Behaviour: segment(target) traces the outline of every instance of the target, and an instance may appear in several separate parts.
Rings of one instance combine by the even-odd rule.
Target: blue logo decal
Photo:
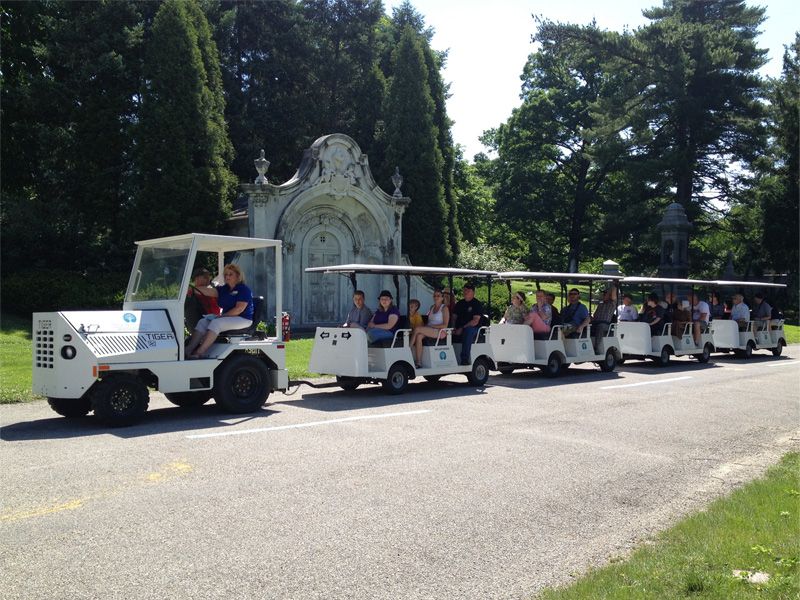
[[[446,352],[447,351],[440,351],[440,352],[439,356],[440,360],[445,360],[447,355]]]
[[[125,313],[123,316],[123,320],[128,323],[135,323],[137,319],[135,315],[131,313]]]

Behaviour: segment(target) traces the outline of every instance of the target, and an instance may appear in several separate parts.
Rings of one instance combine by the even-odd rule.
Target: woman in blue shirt
[[[186,356],[191,359],[206,358],[207,351],[222,331],[245,329],[252,324],[254,310],[252,290],[244,284],[244,274],[238,265],[228,264],[223,268],[224,285],[217,288],[218,296],[218,303],[222,311],[221,315],[215,318],[211,314],[199,321],[185,350]]]

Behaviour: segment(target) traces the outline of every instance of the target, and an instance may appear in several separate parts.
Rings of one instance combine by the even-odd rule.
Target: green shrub
[[[121,309],[128,278],[128,274],[110,273],[88,273],[72,272],[50,269],[38,269],[17,272],[9,275],[4,279],[2,286],[2,310],[19,315],[29,315],[33,312],[60,310],[101,309]]]

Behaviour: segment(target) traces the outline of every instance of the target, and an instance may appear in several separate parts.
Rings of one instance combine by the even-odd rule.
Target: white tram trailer
[[[149,404],[149,387],[162,392],[177,406],[198,406],[213,398],[226,411],[236,413],[252,412],[262,406],[271,392],[288,388],[288,373],[285,366],[285,345],[281,339],[263,335],[252,327],[248,330],[224,332],[210,348],[206,360],[184,360],[184,304],[198,256],[216,262],[221,274],[225,255],[252,250],[274,251],[274,291],[276,331],[281,332],[282,260],[280,240],[235,237],[193,233],[136,242],[137,250],[122,310],[112,311],[66,311],[34,313],[32,321],[33,347],[32,392],[47,397],[52,409],[65,417],[82,417],[90,412],[112,426],[130,425],[144,416]]]
[[[528,325],[508,324],[493,324],[489,333],[493,355],[497,365],[497,370],[506,375],[517,369],[540,368],[548,377],[555,377],[572,364],[595,362],[603,372],[612,372],[621,358],[621,347],[616,324],[612,323],[596,348],[593,343],[592,324],[588,325],[577,338],[564,337],[561,325],[552,326],[546,339],[535,339],[532,328]],[[562,292],[567,284],[589,284],[589,314],[592,314],[591,300],[592,288],[596,285],[617,285],[622,276],[580,273],[521,272],[504,272],[497,275],[499,279],[522,281],[557,282],[561,284]]]
[[[337,385],[346,390],[353,390],[364,383],[380,383],[389,394],[399,394],[405,391],[409,381],[420,376],[433,383],[445,375],[464,374],[472,386],[484,386],[495,364],[488,338],[488,326],[480,326],[472,346],[468,365],[459,364],[461,344],[453,340],[453,328],[443,328],[443,336],[437,340],[427,340],[423,352],[421,367],[416,367],[410,340],[411,328],[399,328],[388,343],[369,344],[365,331],[357,327],[323,326],[316,329],[308,371],[336,376]],[[451,268],[356,264],[333,266],[307,268],[305,272],[343,275],[349,277],[355,291],[357,287],[356,278],[360,275],[390,275],[394,278],[398,307],[402,307],[398,278],[403,277],[406,282],[406,297],[409,293],[411,276],[450,278],[484,279],[490,285],[494,272]],[[421,298],[421,312],[425,311],[429,299]]]
[[[767,321],[756,321],[750,320],[745,330],[740,332],[737,321],[725,319],[714,319],[710,326],[715,350],[721,352],[733,352],[737,357],[750,358],[753,352],[757,350],[770,350],[774,356],[781,356],[783,348],[786,344],[783,319],[771,319]],[[722,281],[718,280],[711,283],[718,289],[733,289],[742,294],[746,290],[754,292],[763,289],[775,289],[786,288],[785,284],[758,282],[734,281]]]
[[[657,335],[651,335],[650,325],[643,322],[618,322],[619,337],[622,345],[623,360],[650,358],[661,366],[669,365],[673,356],[692,356],[701,363],[707,363],[714,349],[714,342],[710,326],[702,330],[699,345],[694,342],[691,320],[678,330],[674,323],[663,323],[657,330]],[[710,281],[674,278],[636,277],[626,277],[621,280],[624,288],[635,287],[650,290],[658,289],[659,300],[663,300],[662,291],[666,289],[680,297],[688,291],[695,291],[699,288],[710,289],[714,283]]]

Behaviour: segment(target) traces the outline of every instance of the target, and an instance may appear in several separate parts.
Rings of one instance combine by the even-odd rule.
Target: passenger
[[[772,307],[765,301],[763,293],[757,292],[754,296],[755,307],[753,308],[752,321],[758,321],[765,324],[764,327],[768,329],[772,314]]]
[[[736,322],[737,322],[739,331],[746,331],[748,327],[750,319],[750,309],[747,304],[744,303],[744,298],[742,294],[737,293],[733,295],[733,307],[731,313],[731,319]]]
[[[484,311],[482,303],[475,298],[474,293],[474,285],[467,283],[463,289],[463,299],[456,303],[454,310],[454,335],[461,336],[461,349],[460,364],[465,365],[470,365],[470,355],[471,347],[479,330],[479,325]]]
[[[228,264],[223,268],[224,285],[217,287],[218,297],[218,303],[222,311],[221,316],[209,315],[199,321],[185,350],[186,357],[191,359],[206,358],[206,353],[222,331],[245,329],[252,324],[254,309],[252,290],[244,284],[244,274],[238,265]]]
[[[415,299],[410,299],[408,305],[408,319],[410,328],[413,330],[424,325],[423,317],[419,314],[419,309],[421,305],[419,300]]]
[[[711,293],[710,315],[709,315],[711,320],[718,319],[726,319],[726,308],[720,297],[719,293],[715,291]]]
[[[554,293],[550,292],[546,292],[545,296],[547,303],[551,308],[551,319],[550,326],[557,325],[561,325],[562,321],[560,313],[558,309],[556,308],[555,303],[556,298]]]
[[[184,304],[184,320],[186,328],[190,331],[194,330],[198,322],[207,315],[219,315],[220,309],[217,301],[218,293],[216,289],[211,283],[211,273],[206,268],[200,267],[193,272],[193,283],[189,287],[186,300]]]
[[[708,326],[710,317],[710,309],[708,304],[704,301],[700,300],[696,293],[691,292],[689,298],[692,304],[692,313],[693,335],[695,346],[700,347],[702,331]]]
[[[647,299],[643,308],[643,312],[640,316],[641,321],[649,324],[652,336],[660,335],[663,330],[665,309],[660,305],[658,295],[654,293],[647,295]]]
[[[537,289],[535,293],[536,301],[523,322],[533,327],[534,339],[547,339],[549,333],[550,333],[553,316],[551,305],[547,303],[545,291]]]
[[[422,359],[423,343],[426,338],[437,339],[443,334],[442,330],[448,326],[450,319],[450,315],[448,307],[444,303],[444,296],[441,291],[436,290],[433,295],[434,304],[430,308],[427,314],[427,325],[415,328],[412,334],[411,343],[415,358],[415,366],[420,369],[422,365]]]
[[[664,317],[664,323],[671,323],[673,320],[674,312],[678,309],[677,298],[675,294],[671,292],[665,293],[665,298],[658,303],[665,310]]]
[[[378,300],[379,304],[375,312],[372,316],[367,326],[367,337],[369,342],[372,343],[384,340],[392,340],[398,325],[400,314],[398,309],[393,303],[393,296],[387,289],[380,292]]]
[[[365,304],[365,293],[361,290],[356,290],[353,295],[353,306],[348,313],[345,321],[341,327],[366,329],[372,317],[372,311]]]
[[[580,293],[575,287],[568,292],[568,304],[563,310],[561,314],[561,318],[563,325],[563,332],[565,337],[575,338],[579,336],[591,320],[587,307],[580,302]]]
[[[671,316],[673,325],[672,330],[672,335],[679,338],[683,336],[687,324],[692,323],[692,315],[690,302],[686,300],[681,300],[679,303],[677,302],[671,305],[676,307],[672,310]]]
[[[598,304],[591,319],[593,343],[597,354],[599,351],[601,339],[606,336],[614,317],[616,305],[616,288],[613,286],[603,292],[602,300]]]
[[[512,296],[511,300],[512,304],[508,306],[503,317],[500,321],[500,323],[514,324],[523,324],[528,313],[528,308],[525,301],[525,296],[523,292],[518,291]]]
[[[624,294],[623,297],[622,304],[618,308],[618,319],[620,322],[625,321],[637,321],[639,316],[638,312],[632,302],[632,298],[630,294]]]

